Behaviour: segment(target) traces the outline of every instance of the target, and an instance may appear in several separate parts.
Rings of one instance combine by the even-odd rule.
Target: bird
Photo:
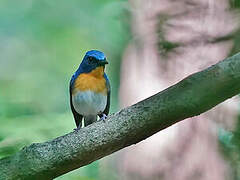
[[[83,59],[75,73],[71,77],[69,90],[70,94],[70,105],[73,116],[77,127],[75,130],[81,129],[82,125],[82,119],[84,119],[84,127],[85,127],[97,121],[97,117],[105,121],[109,113],[110,105],[110,94],[111,92],[110,87],[110,83],[108,77],[105,72],[105,67],[108,63],[105,56],[103,52],[96,50],[87,51]]]

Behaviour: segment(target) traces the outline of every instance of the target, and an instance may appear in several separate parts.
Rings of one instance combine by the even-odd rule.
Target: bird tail
[[[85,116],[84,119],[84,125],[85,127],[97,121],[97,115],[87,115],[89,116]]]

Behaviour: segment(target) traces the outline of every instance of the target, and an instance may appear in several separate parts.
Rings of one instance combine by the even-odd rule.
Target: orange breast
[[[104,68],[102,67],[97,67],[97,68],[89,73],[84,73],[80,74],[76,80],[75,81],[73,90],[73,94],[77,93],[77,91],[86,91],[90,90],[99,93],[101,93],[105,95],[107,94],[106,81],[104,77],[103,76],[104,72]]]

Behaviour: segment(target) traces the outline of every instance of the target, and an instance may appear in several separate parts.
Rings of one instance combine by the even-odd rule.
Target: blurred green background
[[[129,36],[128,23],[127,1],[102,0],[80,1],[76,0],[70,1],[25,0],[17,1],[0,0],[0,158],[6,156],[13,154],[24,146],[36,142],[42,142],[62,135],[71,131],[76,127],[69,106],[69,81],[72,75],[78,67],[84,55],[87,50],[96,49],[104,51],[110,63],[107,68],[108,73],[112,88],[112,97],[111,112],[116,111],[118,107],[117,93],[119,82],[119,75],[121,54]],[[67,179],[98,179],[98,162],[95,163],[57,178],[62,180]]]

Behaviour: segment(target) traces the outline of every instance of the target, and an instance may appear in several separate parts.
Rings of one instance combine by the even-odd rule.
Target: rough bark
[[[47,142],[41,143],[36,143],[24,148],[13,156],[7,157],[0,160],[0,179],[52,179],[77,168],[81,167],[121,149],[130,145],[135,144],[143,140],[157,132],[172,125],[186,118],[196,116],[210,109],[220,103],[240,92],[240,53],[223,61],[200,72],[194,74],[188,77],[176,84],[134,105],[124,109],[119,112],[112,115],[104,122],[98,122],[91,125],[78,131],[70,133]]]

